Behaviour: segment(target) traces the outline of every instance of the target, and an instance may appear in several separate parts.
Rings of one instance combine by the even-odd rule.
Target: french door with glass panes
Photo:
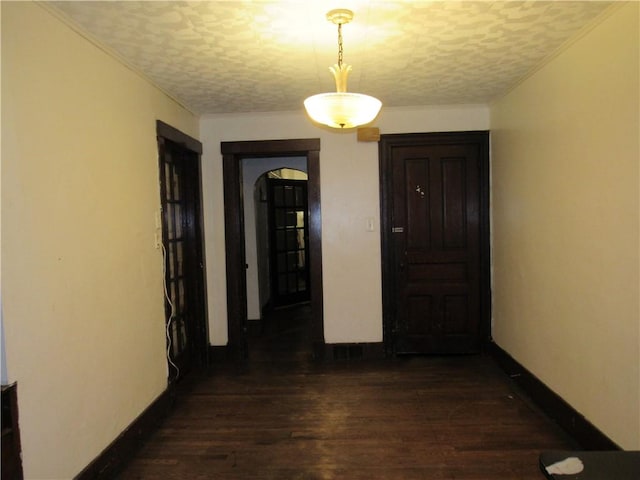
[[[270,220],[270,246],[271,298],[273,306],[278,307],[308,301],[310,297],[309,274],[308,264],[309,260],[308,237],[307,180],[269,179],[268,183]]]
[[[181,378],[194,364],[202,368],[207,364],[208,343],[205,308],[204,287],[203,255],[201,231],[200,182],[200,153],[197,149],[200,143],[192,139],[196,143],[189,148],[189,144],[175,142],[158,134],[162,214],[162,232],[165,272],[165,305],[167,336],[167,345],[170,379]]]

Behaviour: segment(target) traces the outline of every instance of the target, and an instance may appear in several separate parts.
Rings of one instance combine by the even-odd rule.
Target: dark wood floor
[[[182,384],[174,412],[138,453],[119,478],[126,479],[470,479],[486,480],[543,479],[538,467],[538,455],[544,450],[576,447],[527,400],[489,358],[482,356],[446,357],[415,357],[376,361],[356,361],[318,365],[310,361],[305,332],[303,309],[280,312],[260,337],[251,341],[251,360],[241,367],[215,367],[211,375],[188,379]]]

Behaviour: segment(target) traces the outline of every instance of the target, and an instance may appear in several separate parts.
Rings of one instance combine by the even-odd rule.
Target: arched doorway
[[[245,240],[247,264],[247,276],[248,320],[262,317],[264,313],[279,308],[304,302],[310,299],[308,208],[308,179],[306,157],[291,159],[247,159],[243,163],[245,210]],[[294,167],[284,166],[267,170],[275,162]],[[262,171],[254,182],[255,175]],[[248,204],[253,197],[253,205]]]

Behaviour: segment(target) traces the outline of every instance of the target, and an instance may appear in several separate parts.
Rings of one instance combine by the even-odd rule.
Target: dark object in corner
[[[551,451],[540,454],[540,468],[548,480],[605,480],[609,479],[622,480],[637,480],[640,476],[640,451]],[[577,457],[582,463],[584,468],[581,472],[573,474],[555,474],[547,472],[547,467],[571,457]]]
[[[1,469],[3,479],[12,480],[19,480],[23,479],[23,474],[21,458],[21,448],[19,427],[18,420],[17,387],[16,383],[9,385],[2,385],[2,398],[1,402],[2,412],[2,429],[1,446],[2,450]]]

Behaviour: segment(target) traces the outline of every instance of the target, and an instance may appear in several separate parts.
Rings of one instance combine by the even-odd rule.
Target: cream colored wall
[[[639,4],[634,2],[617,8],[610,16],[491,107],[493,206],[493,334],[496,342],[618,444],[627,449],[640,449],[639,222]]]
[[[2,294],[9,380],[18,382],[20,419],[25,477],[29,479],[65,479],[73,477],[92,460],[167,387],[161,255],[154,247],[154,214],[159,207],[159,196],[155,123],[157,118],[197,137],[198,119],[66,26],[38,4],[2,2]]]
[[[203,143],[203,185],[210,336],[213,345],[225,345],[228,339],[227,324],[223,204],[221,141],[321,138],[320,162],[322,223],[324,312],[325,340],[330,343],[351,342],[378,342],[382,340],[381,266],[379,215],[378,143],[357,143],[355,132],[344,133],[316,127],[300,112],[206,116],[201,119],[201,139]],[[488,130],[489,112],[486,106],[459,106],[424,108],[384,108],[375,124],[383,134],[439,131]],[[375,232],[366,232],[366,220],[369,216],[374,219]]]

